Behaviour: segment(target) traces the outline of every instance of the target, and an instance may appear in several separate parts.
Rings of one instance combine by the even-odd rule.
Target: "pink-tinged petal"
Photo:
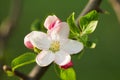
[[[44,24],[45,28],[49,30],[52,30],[50,29],[54,28],[54,26],[61,22],[59,18],[58,18],[54,15],[52,16],[48,16],[45,21]]]
[[[68,38],[69,34],[69,27],[67,23],[66,22],[62,22],[58,24],[58,26],[57,24],[53,30],[52,29],[50,33],[49,33],[53,40],[54,39],[61,39]]]
[[[24,44],[27,48],[32,49],[33,49],[33,47],[32,43],[31,43],[29,38],[29,34],[25,36],[24,40]]]
[[[70,62],[69,62],[66,64],[62,66],[60,66],[61,68],[66,69],[67,69],[73,66],[73,64],[71,60]]]
[[[65,65],[66,64],[71,61],[71,56],[65,52],[63,51],[59,51],[55,53],[55,63],[61,66]]]
[[[61,46],[61,50],[62,49],[68,53],[71,54],[75,54],[79,52],[83,49],[83,44],[80,42],[73,40],[67,39],[69,40],[67,40],[63,43],[65,44]]]
[[[38,31],[32,31],[30,34],[30,38],[29,36],[30,40],[30,41],[33,45],[33,46],[38,48],[39,49],[48,50],[50,46],[50,40],[48,39],[48,35],[42,32]]]
[[[36,63],[40,66],[42,67],[47,66],[53,62],[55,58],[55,54],[54,54],[50,51],[43,51],[37,55],[36,59]]]

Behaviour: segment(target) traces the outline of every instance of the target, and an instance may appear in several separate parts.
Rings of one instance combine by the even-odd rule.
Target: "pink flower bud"
[[[24,44],[27,48],[32,49],[33,49],[33,46],[29,39],[29,34],[25,36],[24,40]]]
[[[50,30],[56,26],[57,24],[61,22],[59,18],[58,18],[54,15],[52,16],[48,16],[45,21],[44,24],[44,25],[46,29]]]
[[[71,60],[70,62],[65,65],[61,66],[60,67],[64,69],[67,69],[73,66],[73,64]]]

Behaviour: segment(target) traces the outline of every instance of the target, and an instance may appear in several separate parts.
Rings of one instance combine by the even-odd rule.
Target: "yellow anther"
[[[51,44],[50,48],[48,49],[51,50],[53,52],[59,51],[60,46],[60,42],[58,41],[53,41]]]

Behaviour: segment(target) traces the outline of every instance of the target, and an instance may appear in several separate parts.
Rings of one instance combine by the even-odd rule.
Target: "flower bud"
[[[33,47],[32,43],[31,43],[29,38],[29,34],[25,36],[24,40],[24,44],[27,48],[32,49],[33,49]]]
[[[56,25],[61,22],[59,18],[58,18],[54,15],[52,16],[48,16],[45,21],[44,24],[44,25],[46,29],[50,30],[56,26],[54,25]]]
[[[61,66],[60,67],[64,69],[67,69],[73,66],[73,64],[71,60],[70,62],[65,65]]]

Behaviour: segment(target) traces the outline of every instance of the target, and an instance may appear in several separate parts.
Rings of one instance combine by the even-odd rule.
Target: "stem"
[[[4,59],[3,58],[4,54],[2,53],[4,53],[4,49],[7,38],[11,35],[10,34],[17,23],[19,19],[21,10],[21,6],[22,0],[12,0],[11,7],[10,8],[10,12],[7,18],[1,23],[0,28],[0,58]],[[2,60],[1,62],[3,62]]]
[[[21,5],[22,1],[20,0],[12,0],[11,7],[10,8],[10,12],[8,16],[2,23],[0,27],[0,39],[2,39],[7,38],[10,34],[11,31],[18,21],[18,20],[20,16],[21,9]]]
[[[5,66],[4,64],[3,69],[5,72],[9,71],[15,73],[13,74],[17,76],[22,80],[31,80],[29,77],[20,72],[15,70],[16,71],[12,71],[12,68],[6,65]]]
[[[29,77],[33,79],[31,80],[38,80],[42,78],[42,77],[50,66],[50,65],[46,67],[41,67],[37,65],[36,65],[29,74]]]
[[[119,22],[120,24],[120,0],[109,0],[115,12]]]
[[[97,10],[99,12],[103,12],[99,7],[102,1],[103,0],[89,0],[89,1],[86,6],[81,13],[76,20],[76,22],[79,26],[79,19],[83,16],[89,12],[93,10]]]

